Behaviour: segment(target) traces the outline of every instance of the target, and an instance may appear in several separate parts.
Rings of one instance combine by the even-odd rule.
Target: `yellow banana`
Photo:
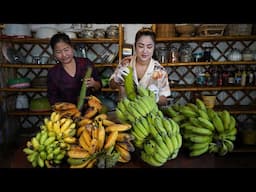
[[[80,137],[83,132],[86,128],[85,126],[81,126],[77,129],[76,136],[79,137]]]
[[[90,146],[92,138],[91,137],[87,129],[85,129],[81,135],[80,137],[84,137],[83,138],[87,146]]]
[[[61,125],[60,130],[61,133],[65,132],[68,128],[69,130],[69,128],[73,122],[74,121],[70,118],[66,118],[66,121]]]
[[[52,107],[54,111],[60,111],[72,109],[76,108],[76,105],[71,103],[65,102],[59,102],[55,103]]]
[[[104,147],[104,149],[107,149],[113,146],[114,145],[115,145],[118,134],[118,131],[114,131],[110,132],[111,133],[107,136],[106,141]]]
[[[102,122],[103,125],[105,126],[109,126],[115,124],[115,122],[107,119],[103,119]]]
[[[94,120],[97,121],[105,119],[106,120],[108,116],[106,115],[108,114],[103,113],[101,114],[99,114],[94,117]]]
[[[98,112],[97,108],[95,107],[89,107],[86,111],[84,116],[82,117],[90,119],[94,117]]]
[[[118,153],[119,151],[120,156],[119,157],[120,160],[125,163],[130,161],[131,159],[131,155],[129,151],[123,148],[119,145],[115,145],[115,149],[116,149]]]
[[[85,167],[86,168],[93,168],[97,161],[97,158],[92,158],[94,159],[91,159]]]
[[[93,121],[91,119],[87,118],[84,118],[78,122],[78,125],[79,127],[84,126],[88,124],[91,124]]]
[[[88,145],[87,144],[85,141],[83,136],[80,136],[78,142],[79,140],[79,145],[84,149],[89,152],[90,150],[90,146]]]
[[[130,141],[125,141],[127,142],[116,142],[116,145],[118,145],[126,150],[130,152],[134,152],[135,151],[135,147],[134,146]]]
[[[119,132],[117,137],[117,141],[122,142],[130,141],[135,139],[135,137],[130,133],[123,132]]]
[[[64,142],[71,144],[77,143],[75,142],[77,141],[75,137],[71,137],[70,136],[63,138]]]
[[[99,121],[98,124],[98,144],[97,148],[99,151],[103,148],[105,140],[105,129],[103,125],[101,124],[103,124],[103,120],[101,121]],[[118,136],[117,137],[118,139]]]
[[[74,149],[67,151],[67,153],[68,157],[73,158],[86,158],[90,156],[89,152],[83,149]]]
[[[132,128],[131,124],[126,123],[122,124],[117,123],[106,127],[105,130],[107,132],[124,131],[126,131]]]

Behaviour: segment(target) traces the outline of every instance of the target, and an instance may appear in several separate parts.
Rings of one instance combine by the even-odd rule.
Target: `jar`
[[[18,95],[16,101],[16,109],[25,109],[29,108],[29,104],[28,99],[26,95]]]
[[[188,44],[182,44],[179,50],[180,58],[181,62],[191,62],[192,54],[192,49],[190,45]]]
[[[240,52],[237,48],[234,48],[230,53],[228,56],[228,59],[231,61],[240,61],[242,58],[242,56]]]
[[[107,26],[106,33],[107,38],[118,38],[119,32],[118,27],[113,25],[112,25],[108,27]]]
[[[100,29],[95,29],[94,32],[94,37],[97,38],[104,38],[105,37],[105,33],[106,33],[104,29],[98,28]]]
[[[84,38],[93,38],[94,36],[94,30],[90,29],[87,29],[81,32],[81,37]]]
[[[161,63],[166,63],[167,62],[168,54],[168,49],[165,47],[159,47],[157,51],[158,53],[158,61]]]
[[[170,48],[169,58],[169,62],[172,63],[179,62],[179,55],[177,47],[173,46]]]
[[[245,61],[251,61],[254,59],[253,56],[254,58],[253,53],[249,48],[247,48],[243,51],[242,55],[242,59]]]

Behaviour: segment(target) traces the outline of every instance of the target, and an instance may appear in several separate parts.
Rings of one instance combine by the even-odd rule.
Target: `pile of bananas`
[[[76,133],[76,123],[72,119],[63,117],[62,118],[60,113],[53,111],[49,118],[44,118],[44,124],[40,126],[41,131],[37,133],[35,137],[32,137],[30,141],[27,141],[27,146],[22,150],[28,155],[27,158],[29,162],[31,162],[33,167],[39,166],[40,167],[44,167],[45,165],[48,167],[55,167],[59,165],[62,161],[65,156],[66,151],[70,149],[70,145],[76,142],[76,138],[74,137]]]
[[[131,125],[127,123],[117,123],[108,119],[107,113],[100,113],[102,106],[101,100],[94,96],[88,96],[88,107],[84,115],[79,111],[74,104],[70,103],[62,102],[57,103],[52,106],[53,110],[49,117],[44,118],[44,123],[40,126],[41,130],[29,141],[27,141],[27,145],[23,150],[27,155],[28,162],[31,162],[33,167],[46,167],[50,168],[55,167],[59,167],[64,160],[69,164],[71,168],[90,168],[96,166],[100,168],[104,168],[113,167],[118,162],[128,162],[131,158],[131,154],[135,149],[132,142],[134,138],[131,134],[125,131],[130,129]]]
[[[184,146],[190,150],[189,155],[192,156],[198,156],[203,154],[207,152],[220,154],[218,155],[223,156],[229,152],[233,151],[234,147],[234,142],[236,138],[237,131],[235,118],[227,110],[219,111],[214,111],[213,109],[207,108],[204,103],[201,99],[197,98],[195,103],[188,103],[183,106],[176,104],[167,108],[163,108],[162,111],[164,114],[170,117],[180,125],[181,131],[184,141]]]
[[[134,136],[135,140],[133,141],[136,147],[141,150],[140,156],[143,161],[153,166],[161,166],[168,160],[176,158],[178,154],[180,148],[182,144],[182,138],[180,133],[180,129],[178,124],[170,118],[164,117],[162,112],[159,110],[154,97],[156,96],[150,90],[141,86],[137,86],[137,92],[136,96],[129,100],[127,96],[118,102],[116,110],[116,114],[119,120],[124,123],[128,123],[132,125],[131,134]]]
[[[67,161],[70,165],[70,168],[90,168],[94,167],[103,168],[109,168],[114,166],[117,162],[121,162],[125,163],[131,160],[131,156],[130,152],[133,152],[135,149],[131,141],[135,138],[127,132],[131,127],[131,125],[127,123],[116,123],[106,118],[109,117],[105,114],[100,114],[91,119],[84,118],[78,123],[79,129],[78,127],[76,136],[78,141],[77,144],[73,145],[67,153],[68,157]]]
[[[67,147],[65,143],[62,143],[57,140],[55,135],[51,133],[49,133],[45,130],[42,131],[37,133],[36,136],[31,138],[31,140],[27,141],[26,146],[23,150],[24,153],[27,154],[27,160],[31,163],[33,167],[40,167],[42,168],[46,166],[47,167],[51,167],[55,166],[55,167],[61,163],[66,154],[66,149]]]

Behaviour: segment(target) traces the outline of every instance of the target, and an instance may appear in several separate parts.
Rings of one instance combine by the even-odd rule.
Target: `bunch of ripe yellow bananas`
[[[107,114],[100,114],[91,119],[83,118],[77,123],[79,127],[78,127],[76,135],[78,142],[75,146],[74,144],[67,153],[68,157],[67,162],[70,164],[70,168],[90,168],[96,166],[100,168],[105,168],[112,167],[118,162],[126,162],[130,161],[131,157],[130,151],[131,153],[135,150],[133,145],[130,141],[134,139],[132,135],[127,132],[131,127],[131,125],[127,123],[116,123],[113,121],[109,120]]]
[[[189,155],[192,156],[198,156],[208,152],[216,153],[222,156],[230,152],[234,149],[234,143],[236,136],[237,131],[235,118],[227,110],[219,111],[214,111],[213,109],[207,108],[201,99],[197,98],[195,103],[188,103],[183,106],[177,104],[164,109],[163,112],[164,114],[168,115],[180,125],[181,131],[184,141],[184,146],[190,150]]]

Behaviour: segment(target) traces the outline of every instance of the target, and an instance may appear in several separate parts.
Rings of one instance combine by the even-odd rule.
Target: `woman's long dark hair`
[[[71,41],[68,35],[64,33],[57,33],[53,35],[50,40],[50,45],[53,50],[54,50],[55,45],[60,42],[64,42],[70,45],[71,47],[72,45]]]

